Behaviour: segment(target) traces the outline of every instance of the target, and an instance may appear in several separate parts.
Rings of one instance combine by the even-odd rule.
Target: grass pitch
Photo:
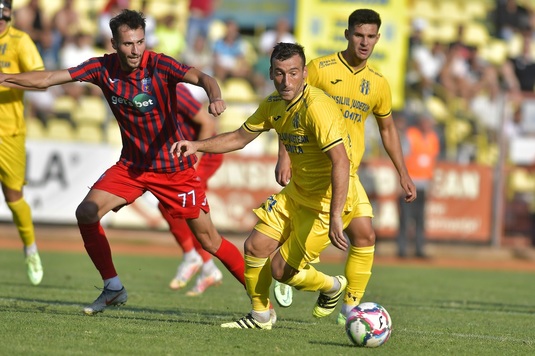
[[[224,283],[198,297],[187,297],[184,291],[171,291],[167,285],[177,266],[178,258],[116,255],[115,261],[118,272],[129,293],[128,304],[119,308],[111,308],[96,316],[84,316],[81,310],[101,293],[92,286],[101,287],[100,277],[86,254],[40,252],[46,274],[40,286],[32,286],[27,279],[21,252],[0,250],[0,355],[303,355],[350,355],[370,353],[384,355],[535,355],[535,274],[524,272],[467,270],[420,267],[375,265],[364,301],[376,301],[387,309],[393,319],[393,332],[389,342],[376,349],[357,348],[351,344],[342,327],[335,324],[337,310],[329,317],[318,320],[312,317],[311,310],[317,294],[305,292],[295,292],[293,305],[286,309],[277,308],[279,320],[272,331],[221,329],[220,324],[242,316],[250,310],[249,300],[241,286],[225,271]],[[343,265],[320,264],[317,268],[331,274],[343,273]]]

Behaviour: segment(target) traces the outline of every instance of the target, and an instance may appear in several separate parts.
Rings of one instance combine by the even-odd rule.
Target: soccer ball
[[[384,344],[390,338],[392,327],[392,322],[389,314],[383,306],[373,302],[366,302],[358,305],[351,310],[347,317],[345,326],[346,332],[350,340],[357,346],[370,347],[378,347]]]

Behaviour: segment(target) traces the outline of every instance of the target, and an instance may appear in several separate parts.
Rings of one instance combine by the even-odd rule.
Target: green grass
[[[20,251],[0,251],[0,355],[36,354],[41,355],[301,355],[349,355],[362,354],[387,355],[535,355],[535,290],[533,273],[447,269],[376,265],[365,297],[365,301],[376,301],[386,307],[392,317],[394,329],[390,341],[376,349],[363,349],[352,346],[343,329],[335,324],[336,313],[325,319],[316,320],[310,315],[316,294],[296,291],[292,307],[285,309],[277,308],[279,321],[272,331],[221,329],[218,324],[241,316],[249,311],[250,305],[243,288],[226,272],[222,286],[210,289],[201,297],[186,297],[184,291],[174,292],[166,287],[179,259],[119,255],[115,257],[116,266],[129,294],[128,304],[91,317],[81,314],[82,307],[95,299],[100,292],[92,286],[101,287],[101,280],[86,254],[41,252],[46,274],[42,284],[36,288],[27,281]],[[335,275],[342,272],[343,265],[318,265],[319,269]]]

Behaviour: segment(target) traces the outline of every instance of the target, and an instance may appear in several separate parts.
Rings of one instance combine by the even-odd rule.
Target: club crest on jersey
[[[292,124],[295,129],[297,129],[299,126],[300,118],[299,113],[296,113],[293,118],[292,120]]]
[[[143,78],[141,81],[141,90],[146,93],[152,91],[152,87],[151,78]]]
[[[360,86],[360,92],[365,95],[368,95],[370,91],[370,82],[367,80],[365,80],[363,79]]]

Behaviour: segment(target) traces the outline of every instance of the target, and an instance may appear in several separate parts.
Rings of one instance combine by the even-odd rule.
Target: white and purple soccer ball
[[[345,326],[346,332],[349,338],[355,345],[365,347],[378,347],[384,344],[390,337],[392,329],[392,321],[389,314],[385,308],[378,304],[373,302],[366,302],[358,305],[351,310],[347,317]]]

